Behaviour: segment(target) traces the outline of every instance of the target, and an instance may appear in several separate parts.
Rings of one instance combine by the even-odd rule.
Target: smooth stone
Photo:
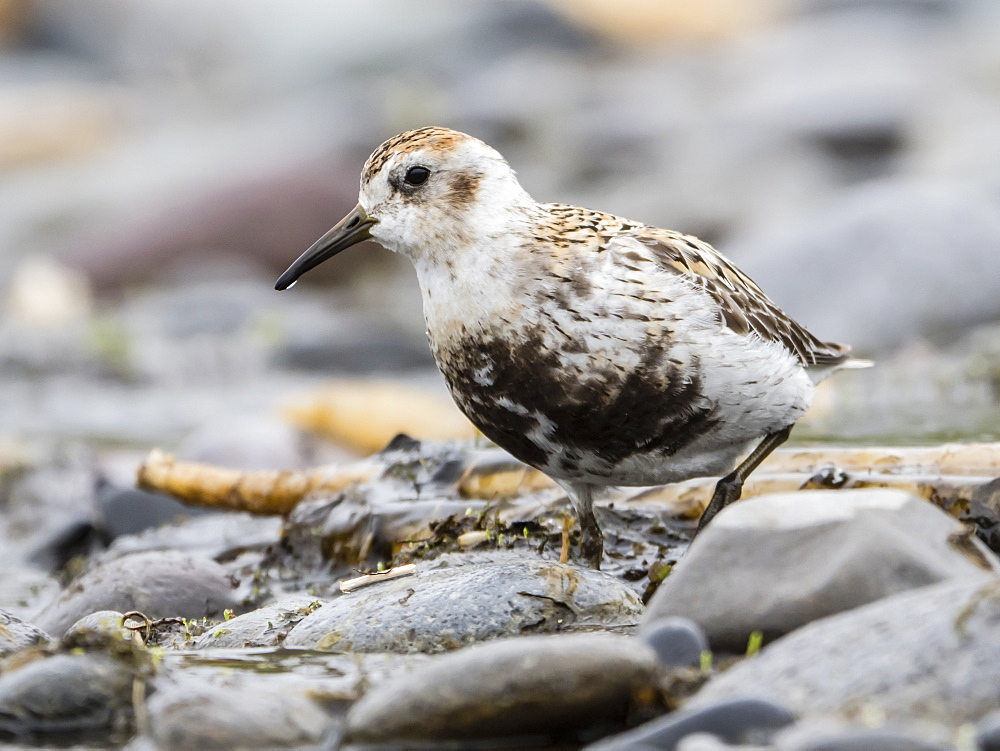
[[[728,743],[766,743],[778,730],[795,722],[795,716],[782,705],[764,700],[745,698],[724,701],[697,708],[683,709],[653,720],[634,729],[602,740],[586,747],[588,751],[614,751],[638,746],[673,751],[684,738],[699,733],[709,733]]]
[[[885,489],[859,490],[819,490],[769,495],[741,501],[725,509],[697,538],[651,600],[642,621],[645,629],[664,617],[687,617],[703,627],[714,650],[743,653],[752,632],[761,630],[768,641],[818,619],[904,591],[954,578],[966,579],[987,573],[948,539],[962,528],[960,523],[930,503],[902,491]],[[972,541],[986,565],[997,568],[996,556],[977,540]]]
[[[266,749],[309,746],[313,748],[336,721],[331,708],[352,698],[350,692],[336,691],[340,679],[312,676],[304,677],[293,673],[257,674],[247,670],[226,670],[220,667],[212,676],[201,670],[188,676],[173,670],[168,677],[157,679],[154,693],[149,700],[150,733],[159,751],[186,751],[190,749]]]
[[[287,636],[285,646],[349,652],[439,652],[494,638],[561,631],[573,626],[634,626],[642,610],[642,602],[625,584],[610,575],[587,568],[513,556],[500,562],[431,569],[418,564],[417,574],[372,585],[335,599],[302,620]],[[434,561],[440,566],[445,556]]]
[[[687,618],[671,617],[654,621],[640,632],[640,637],[656,651],[661,665],[669,667],[699,666],[703,652],[709,651],[709,644],[704,632],[697,624]]]
[[[62,654],[35,661],[0,676],[0,739],[6,733],[15,736],[38,733],[66,733],[89,729],[107,729],[118,723],[130,708],[133,674],[123,662],[101,654]]]
[[[38,625],[53,635],[61,637],[69,627],[83,616],[100,610],[139,611],[152,618],[169,617],[199,618],[222,613],[224,609],[238,607],[240,600],[233,582],[223,567],[207,557],[172,551],[155,551],[124,556],[104,563],[85,573],[68,585],[56,599],[43,609],[36,619]]]
[[[41,629],[31,623],[27,622],[8,612],[0,609],[0,657],[4,657],[25,648],[44,644],[50,640],[48,635]]]
[[[952,729],[977,720],[1000,705],[1000,577],[977,577],[977,582],[951,581],[901,594],[812,623],[765,647],[759,654],[714,677],[688,703],[691,708],[713,704],[723,700],[751,696],[781,703],[800,716],[864,722],[875,711],[889,723],[927,722]]]
[[[123,613],[112,610],[102,610],[84,616],[67,629],[61,640],[61,646],[68,648],[102,648],[122,642],[131,640],[132,632],[123,625]]]
[[[266,606],[224,622],[204,633],[194,643],[195,649],[218,648],[255,648],[281,645],[290,630],[304,618],[324,603],[311,596],[303,595],[292,595]]]
[[[654,687],[657,668],[655,652],[636,638],[607,634],[580,634],[524,637],[483,644],[431,659],[406,674],[391,677],[374,685],[347,713],[345,741],[359,743],[505,737],[555,737],[579,734],[596,727],[621,726],[638,694]]]

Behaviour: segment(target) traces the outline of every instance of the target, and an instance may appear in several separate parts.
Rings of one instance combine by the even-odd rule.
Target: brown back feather
[[[723,323],[736,333],[743,334],[754,332],[764,339],[782,344],[806,367],[831,367],[842,364],[849,359],[850,347],[839,343],[821,341],[802,326],[782,312],[751,279],[710,246],[694,237],[655,228],[628,233],[652,249],[662,268],[684,275],[693,280],[714,298],[719,305]]]

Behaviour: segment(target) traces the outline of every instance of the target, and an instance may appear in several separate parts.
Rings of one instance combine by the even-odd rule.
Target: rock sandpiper
[[[358,205],[289,267],[275,287],[288,289],[304,273],[357,242],[371,239],[410,258],[417,272],[430,347],[457,405],[484,435],[522,461],[548,474],[567,491],[580,523],[582,557],[598,568],[603,554],[603,536],[593,512],[594,491],[602,487],[659,485],[699,477],[722,476],[698,526],[699,531],[725,506],[739,498],[745,478],[783,441],[810,403],[817,383],[838,369],[871,364],[850,357],[848,345],[822,341],[781,311],[748,276],[706,243],[694,237],[577,206],[536,202],[520,185],[513,170],[497,151],[474,137],[445,128],[427,127],[400,134],[377,147],[363,167]]]

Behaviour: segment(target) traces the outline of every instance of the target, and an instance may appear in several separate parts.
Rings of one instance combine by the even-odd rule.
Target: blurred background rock
[[[271,291],[278,273],[356,202],[358,172],[369,152],[387,136],[420,125],[439,124],[473,133],[503,152],[535,198],[591,206],[704,237],[742,266],[780,305],[824,338],[851,342],[880,367],[835,378],[797,437],[903,440],[995,436],[1000,432],[1000,6],[995,0],[552,0],[545,2],[247,0],[2,0],[0,12],[0,438],[19,440],[80,439],[93,445],[176,446],[193,433],[232,444],[233,464],[248,456],[319,459],[275,429],[207,430],[237,416],[267,422],[287,397],[337,375],[387,374],[441,391],[423,337],[418,291],[408,262],[370,244],[345,254],[284,295]],[[199,452],[225,463],[226,445],[201,445]]]

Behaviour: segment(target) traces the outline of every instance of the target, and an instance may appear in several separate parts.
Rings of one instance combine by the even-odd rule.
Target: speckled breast
[[[713,428],[715,421],[710,405],[702,394],[698,362],[682,364],[668,356],[667,346],[646,343],[639,358],[628,369],[611,357],[595,357],[587,368],[567,367],[569,351],[545,345],[540,333],[523,332],[515,341],[498,335],[465,338],[447,347],[435,347],[435,357],[458,405],[483,434],[523,462],[568,480],[582,474],[615,480],[615,467],[638,454],[670,456]]]

